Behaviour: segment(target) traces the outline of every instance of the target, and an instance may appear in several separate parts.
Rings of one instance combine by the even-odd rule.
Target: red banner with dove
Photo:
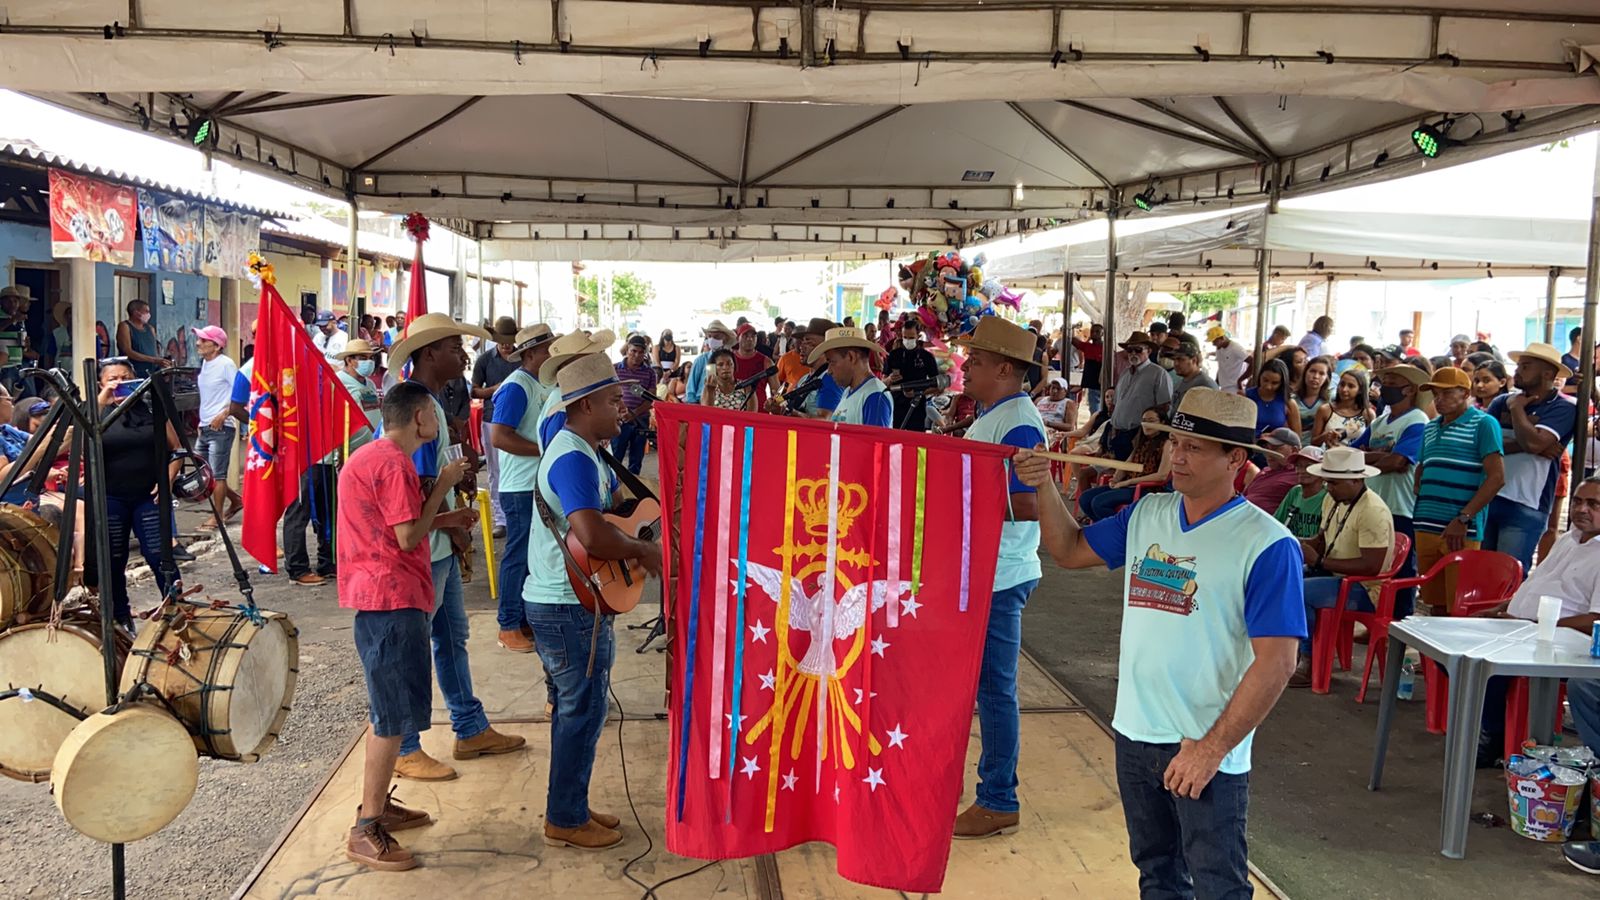
[[[670,617],[673,641],[666,837],[671,852],[706,860],[773,853],[809,840],[836,846],[838,873],[851,881],[910,892],[937,892],[943,881],[963,774],[1006,496],[1005,447],[908,432],[671,404],[658,407]]]

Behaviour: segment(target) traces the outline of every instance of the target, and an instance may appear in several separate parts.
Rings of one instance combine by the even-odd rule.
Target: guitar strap
[[[655,493],[636,475],[631,472],[614,456],[604,446],[596,447],[598,455],[610,468],[620,481],[636,499],[659,499]]]
[[[536,484],[532,493],[540,518],[551,533],[564,558],[569,571],[578,578],[588,584],[591,594],[598,599],[602,592],[589,575],[583,572],[567,546],[564,534],[557,524],[556,516],[543,497],[541,488]],[[591,635],[589,658],[586,670],[586,678],[592,678],[598,638],[603,613],[597,609],[594,614],[594,624]]]

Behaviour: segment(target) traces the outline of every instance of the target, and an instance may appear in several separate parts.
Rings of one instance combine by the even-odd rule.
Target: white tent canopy
[[[679,259],[878,257],[930,249],[1098,214],[1144,190],[1174,211],[1288,196],[1403,175],[1418,164],[1408,137],[1418,121],[1450,122],[1451,164],[1531,144],[1600,124],[1600,80],[1582,46],[1600,44],[1600,15],[1590,0],[1323,0],[1314,6],[1282,0],[928,0],[565,0],[463,4],[441,0],[283,0],[270,4],[197,4],[180,0],[25,0],[9,4],[0,38],[0,84],[129,126],[184,133],[191,121],[212,121],[215,151],[373,209],[420,211],[483,238],[485,257]]]

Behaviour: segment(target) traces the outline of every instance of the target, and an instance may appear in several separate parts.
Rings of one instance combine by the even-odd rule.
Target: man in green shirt
[[[1323,502],[1327,495],[1323,478],[1308,472],[1309,467],[1323,461],[1323,448],[1310,446],[1303,448],[1290,457],[1290,462],[1295,466],[1298,480],[1280,504],[1274,515],[1297,539],[1309,539],[1315,537],[1320,531]]]

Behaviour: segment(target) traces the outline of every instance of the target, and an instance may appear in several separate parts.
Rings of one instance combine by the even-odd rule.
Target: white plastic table
[[[1369,790],[1379,790],[1404,651],[1408,645],[1437,662],[1449,677],[1448,712],[1441,820],[1441,854],[1452,859],[1464,858],[1477,747],[1487,681],[1494,676],[1529,677],[1529,731],[1536,740],[1548,744],[1552,734],[1555,693],[1561,678],[1600,678],[1600,660],[1589,655],[1590,638],[1570,628],[1558,628],[1553,643],[1537,643],[1537,624],[1521,619],[1470,618],[1413,616],[1391,625]]]

